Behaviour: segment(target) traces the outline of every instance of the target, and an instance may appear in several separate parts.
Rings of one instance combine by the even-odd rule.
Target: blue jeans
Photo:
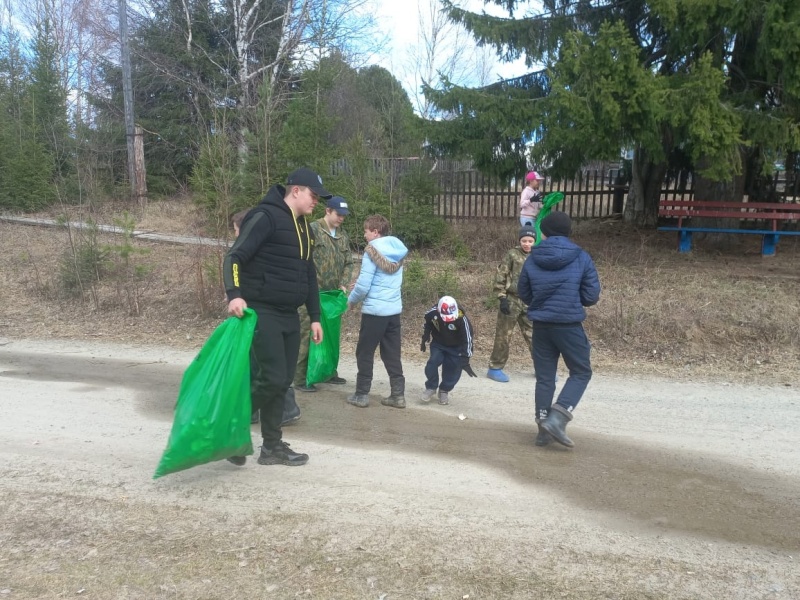
[[[562,357],[569,371],[569,376],[557,400],[557,404],[567,410],[572,412],[579,402],[592,376],[592,370],[590,360],[590,344],[581,323],[562,324],[553,324],[533,322],[533,333],[532,352],[536,377],[535,396],[536,418],[540,420],[546,418],[552,404],[555,391],[555,382],[558,359]]]
[[[426,389],[434,390],[438,389],[445,392],[451,392],[460,379],[461,375],[461,359],[459,355],[459,348],[444,346],[433,341],[430,345],[430,357],[425,367],[426,380],[425,385]],[[439,367],[442,366],[442,371],[441,386],[439,383]]]

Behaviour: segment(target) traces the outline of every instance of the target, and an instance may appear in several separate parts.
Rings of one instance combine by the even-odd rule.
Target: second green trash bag
[[[202,464],[235,456],[245,456],[253,453],[250,429],[251,402],[250,391],[250,349],[257,318],[254,311],[246,309],[243,318],[230,317],[217,327],[184,373],[174,413],[174,420],[168,443],[153,477],[155,478]]]
[[[308,385],[326,381],[335,374],[338,365],[340,345],[341,315],[347,310],[347,296],[340,290],[326,291],[320,293],[321,316],[320,321],[323,331],[323,340],[320,344],[310,343],[306,383]]]

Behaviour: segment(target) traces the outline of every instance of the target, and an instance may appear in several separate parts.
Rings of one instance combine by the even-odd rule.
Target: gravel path
[[[262,467],[251,460],[240,470],[222,461],[152,481],[151,477],[167,438],[181,374],[194,355],[176,349],[0,338],[0,478],[0,598],[52,598],[77,595],[86,598],[570,598],[800,598],[800,395],[794,387],[753,387],[678,380],[624,379],[596,374],[570,428],[576,449],[533,447],[533,377],[517,371],[507,385],[481,378],[461,380],[447,407],[421,404],[422,355],[405,358],[408,408],[402,411],[381,406],[377,398],[388,393],[388,384],[379,362],[371,407],[354,409],[343,401],[351,386],[320,386],[320,393],[298,395],[304,417],[283,436],[312,459],[304,468]],[[353,382],[355,361],[344,359],[338,372]]]

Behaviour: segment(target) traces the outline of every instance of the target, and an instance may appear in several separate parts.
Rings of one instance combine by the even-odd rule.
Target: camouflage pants
[[[508,361],[510,344],[515,329],[518,325],[530,353],[532,346],[532,325],[527,316],[527,307],[517,296],[508,296],[511,312],[508,316],[498,310],[495,338],[489,365],[489,369],[503,369]]]
[[[295,371],[293,384],[295,387],[306,385],[309,351],[311,337],[310,320],[306,307],[303,305],[298,308],[298,313],[300,321],[300,345],[298,359]],[[333,376],[338,376],[338,370]]]

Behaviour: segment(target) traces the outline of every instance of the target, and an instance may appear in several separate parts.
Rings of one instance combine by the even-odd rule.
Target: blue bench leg
[[[679,233],[679,249],[678,247],[680,253],[687,253],[691,251],[692,241],[692,232],[690,231],[681,230]]]
[[[762,239],[762,256],[774,256],[776,252],[776,246],[779,238],[779,234],[765,234]]]

